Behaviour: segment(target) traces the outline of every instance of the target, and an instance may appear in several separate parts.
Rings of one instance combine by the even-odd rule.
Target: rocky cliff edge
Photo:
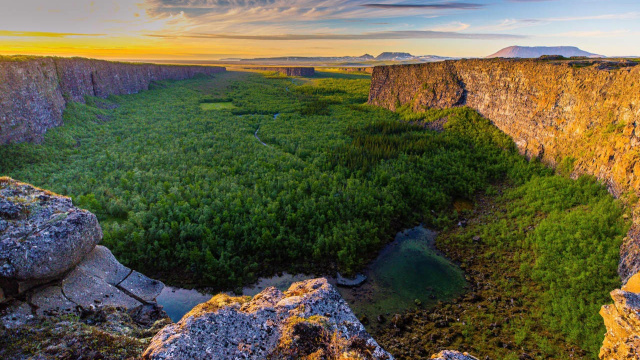
[[[205,66],[185,66],[125,63],[78,58],[30,57],[0,57],[0,144],[41,141],[46,131],[63,123],[62,115],[68,101],[83,102],[86,96],[106,97],[110,95],[120,95],[136,93],[148,89],[151,82],[165,80],[185,80],[200,75],[210,76],[225,71],[225,67]]]
[[[14,328],[25,324],[37,317],[79,314],[86,310],[109,306],[139,312],[154,312],[158,310],[154,300],[165,286],[160,282],[149,278],[120,264],[106,247],[97,245],[102,238],[102,231],[94,214],[74,207],[70,199],[3,176],[0,180],[0,325],[6,328]]]

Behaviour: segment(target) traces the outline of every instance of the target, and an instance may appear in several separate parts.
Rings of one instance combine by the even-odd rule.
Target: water
[[[454,264],[437,253],[433,248],[433,242],[437,234],[421,226],[398,233],[392,243],[385,248],[363,273],[369,279],[362,285],[355,288],[336,287],[359,318],[365,316],[369,321],[369,328],[376,327],[378,323],[377,319],[380,315],[387,318],[395,314],[420,307],[431,307],[441,300],[450,300],[463,293],[466,285],[463,272]],[[175,322],[196,305],[210,299],[211,295],[203,294],[193,290],[176,289],[167,287],[157,299]],[[281,290],[287,290],[292,283],[317,277],[318,276],[300,274],[294,275],[285,273],[281,275],[261,279],[254,285],[243,289],[243,295],[253,296],[268,287],[273,286]],[[334,286],[337,280],[333,277],[326,277]]]
[[[351,289],[339,288],[341,295],[350,305],[353,311],[360,317],[366,316],[370,323],[369,327],[374,327],[378,325],[377,317],[381,316],[386,317],[419,307],[431,307],[439,301],[451,300],[464,292],[466,284],[462,270],[434,250],[432,246],[437,233],[420,226],[397,234],[394,242],[387,246],[370,266],[364,274],[369,278],[361,287]]]
[[[164,309],[170,317],[172,321],[176,322],[180,320],[185,313],[189,312],[194,307],[199,304],[208,301],[213,295],[202,293],[196,290],[190,290],[170,287],[166,286],[156,300]]]

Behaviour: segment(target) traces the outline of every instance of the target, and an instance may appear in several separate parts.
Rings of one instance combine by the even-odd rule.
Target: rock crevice
[[[164,285],[120,264],[106,247],[97,245],[102,238],[102,232],[95,215],[72,206],[71,199],[7,178],[0,178],[0,221],[3,225],[0,232],[0,303],[4,303],[0,312],[0,325],[11,327],[23,325],[35,316],[51,316],[81,312],[86,309],[109,306],[126,309],[145,309],[157,311],[153,306]]]

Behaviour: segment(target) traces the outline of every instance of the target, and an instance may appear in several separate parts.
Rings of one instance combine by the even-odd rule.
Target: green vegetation
[[[350,274],[365,265],[392,237],[396,231],[422,222],[435,228],[450,228],[467,209],[452,204],[467,203],[479,193],[496,194],[496,183],[515,187],[505,195],[506,210],[477,228],[488,245],[483,256],[500,270],[502,264],[518,264],[518,277],[528,285],[515,294],[526,293],[536,310],[519,318],[544,320],[545,326],[592,353],[603,331],[596,309],[617,284],[616,265],[618,247],[626,226],[620,219],[621,208],[597,182],[585,178],[576,182],[557,176],[537,162],[525,162],[510,139],[473,110],[460,108],[415,114],[403,108],[397,113],[365,105],[370,82],[367,76],[320,73],[317,78],[293,81],[287,77],[229,72],[215,77],[157,84],[152,91],[102,100],[89,98],[86,104],[70,104],[64,115],[65,126],[48,131],[43,145],[23,144],[0,147],[1,173],[74,198],[75,203],[98,214],[105,234],[105,242],[124,264],[169,281],[231,290],[280,271],[342,271]],[[471,233],[463,233],[454,242],[471,249]],[[508,278],[496,281],[506,293],[515,285]],[[253,135],[259,127],[261,139],[270,146],[262,146]],[[558,351],[538,346],[542,355]],[[482,310],[466,316],[483,317]],[[566,170],[572,166],[571,158],[566,160]],[[472,338],[474,329],[464,330]]]
[[[469,293],[457,300],[428,309],[407,314],[399,321],[403,326],[386,329],[375,336],[379,342],[400,359],[414,359],[416,353],[427,356],[443,348],[452,348],[495,359],[533,358],[538,359],[596,359],[606,330],[598,311],[602,305],[610,302],[609,291],[620,286],[617,270],[619,246],[628,226],[621,204],[615,200],[594,179],[582,177],[575,181],[560,176],[535,176],[519,186],[501,185],[476,198],[476,209],[460,213],[461,221],[467,221],[467,227],[455,227],[441,233],[436,240],[438,248],[460,264],[467,274],[471,289]]]
[[[201,109],[206,111],[207,110],[231,110],[237,108],[230,102],[204,102],[200,104]]]

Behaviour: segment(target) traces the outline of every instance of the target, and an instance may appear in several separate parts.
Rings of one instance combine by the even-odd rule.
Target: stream
[[[335,286],[359,318],[367,318],[369,324],[365,324],[369,330],[379,325],[379,318],[389,318],[395,314],[421,307],[431,307],[439,301],[451,300],[464,292],[466,285],[463,271],[432,248],[437,233],[419,226],[397,233],[394,241],[384,248],[377,257],[362,273],[368,278],[363,284],[357,287],[349,287]],[[157,299],[158,303],[162,305],[173,321],[177,321],[196,305],[209,299],[211,295],[201,293],[195,290],[189,290],[166,287]],[[260,279],[256,284],[243,288],[243,295],[253,296],[268,287],[273,286],[284,291],[294,282],[319,277],[312,275],[282,273],[283,275]],[[336,277],[326,277],[332,285],[337,285]]]

